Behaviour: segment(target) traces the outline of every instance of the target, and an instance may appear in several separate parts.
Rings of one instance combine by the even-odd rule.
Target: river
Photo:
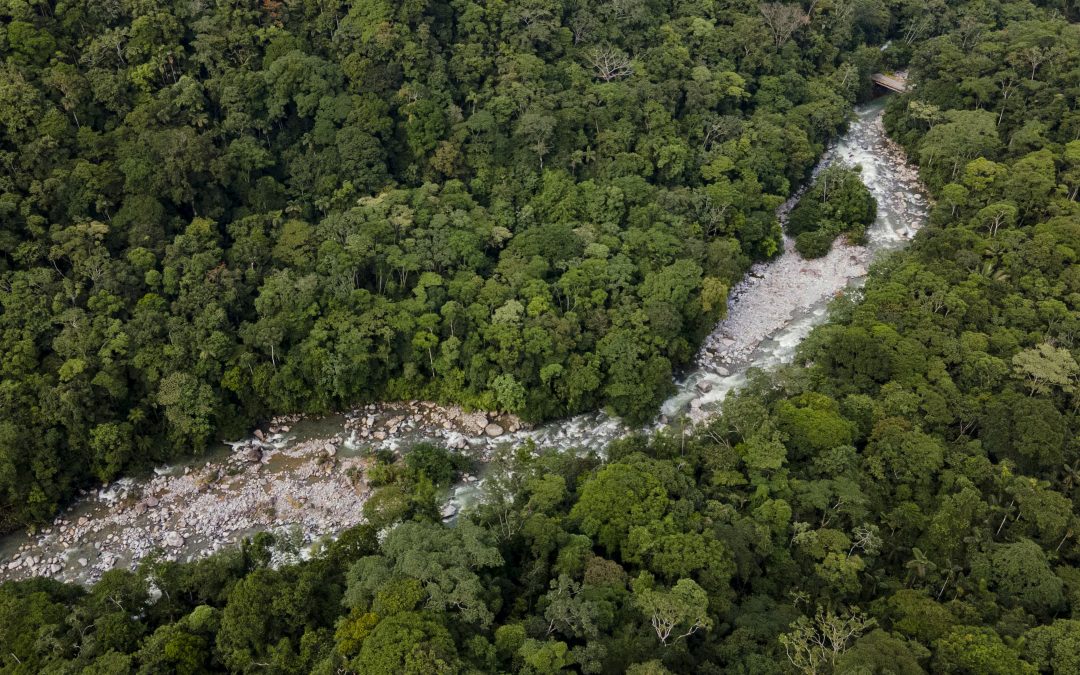
[[[191,560],[211,554],[259,530],[287,531],[300,545],[340,531],[362,521],[361,507],[371,491],[363,475],[373,449],[398,449],[422,440],[434,440],[482,459],[498,444],[534,442],[541,448],[601,450],[611,440],[635,430],[602,411],[581,415],[528,429],[509,416],[491,416],[420,402],[371,405],[319,419],[280,418],[251,438],[224,445],[210,455],[186,463],[157,469],[152,477],[128,478],[86,493],[40,532],[12,534],[0,541],[0,580],[39,575],[88,584],[115,567],[132,568],[150,554],[173,560]],[[826,152],[815,171],[837,161],[861,166],[863,179],[878,201],[877,221],[868,229],[866,245],[856,247],[838,240],[828,256],[804,261],[786,239],[783,254],[755,266],[730,295],[728,315],[705,340],[691,371],[675,382],[677,392],[665,402],[652,428],[693,425],[714,415],[726,394],[744,382],[749,367],[767,369],[790,360],[812,328],[826,320],[828,303],[839,294],[858,290],[875,255],[904,245],[927,219],[928,201],[914,167],[884,133],[881,118],[884,100],[857,107],[851,127]],[[445,513],[449,516],[475,499],[483,480],[469,474],[450,493]],[[795,202],[794,197],[779,209],[782,218]]]

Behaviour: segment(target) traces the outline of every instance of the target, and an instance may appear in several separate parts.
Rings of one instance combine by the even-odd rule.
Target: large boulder
[[[169,547],[176,548],[181,546],[186,542],[183,536],[176,532],[169,532],[164,539],[164,544]]]

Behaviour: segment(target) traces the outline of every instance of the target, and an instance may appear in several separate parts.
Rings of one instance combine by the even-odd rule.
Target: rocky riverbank
[[[859,166],[878,204],[879,219],[888,221],[868,232],[869,245],[854,245],[839,238],[827,255],[811,260],[804,259],[794,250],[794,239],[785,237],[783,253],[776,259],[756,264],[729,297],[729,314],[705,340],[697,358],[698,365],[707,370],[719,368],[718,375],[727,376],[727,365],[748,359],[763,342],[791,323],[800,312],[809,310],[820,302],[842,294],[852,279],[865,276],[875,253],[912,236],[925,219],[928,205],[915,168],[908,164],[904,150],[885,135],[879,114],[855,126],[842,142],[830,149],[815,169],[815,174],[836,161]],[[782,224],[800,198],[796,194],[777,210]]]
[[[428,402],[372,404],[329,419],[309,420],[296,416],[279,418],[209,461],[159,469],[153,477],[141,480],[125,479],[85,495],[82,500],[57,517],[53,523],[13,549],[0,562],[0,580],[39,576],[90,583],[114,567],[133,568],[152,554],[166,560],[189,560],[218,551],[257,531],[296,528],[304,544],[360,523],[363,505],[370,493],[365,476],[373,449],[395,450],[421,438],[436,438],[461,451],[475,450],[480,461],[497,438],[522,430],[521,421],[511,415],[491,416]]]

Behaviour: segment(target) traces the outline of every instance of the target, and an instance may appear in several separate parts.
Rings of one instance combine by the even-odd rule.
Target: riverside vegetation
[[[844,234],[856,242],[863,238],[866,227],[874,221],[876,214],[876,205],[873,197],[860,178],[858,170],[841,166],[830,166],[817,177],[812,187],[800,200],[789,216],[787,227],[789,233],[796,236],[796,248],[805,258],[815,258],[827,254],[838,235]]]
[[[300,563],[281,564],[290,547],[263,534],[242,548],[189,565],[150,561],[135,572],[113,571],[88,590],[41,578],[0,586],[0,665],[9,672],[501,672],[1080,673],[1080,446],[1079,442],[1080,218],[1080,38],[1073,5],[1006,2],[727,6],[620,2],[602,6],[402,6],[426,30],[396,30],[403,18],[372,2],[348,14],[362,28],[348,45],[389,45],[387,58],[419,59],[443,52],[393,42],[419,37],[458,53],[460,23],[529,10],[477,33],[478,49],[463,51],[503,74],[499,60],[526,50],[541,73],[579,65],[575,11],[593,17],[613,70],[544,80],[546,96],[573,82],[606,94],[590,100],[575,92],[550,103],[554,119],[547,146],[507,142],[473,170],[468,139],[455,155],[468,181],[436,174],[441,140],[419,158],[388,154],[399,185],[430,178],[433,183],[396,191],[466,189],[474,200],[458,222],[473,223],[498,209],[479,187],[508,185],[504,241],[477,298],[494,286],[549,288],[553,316],[576,313],[555,290],[569,271],[601,258],[610,274],[620,250],[626,262],[582,321],[612,318],[599,329],[596,398],[631,416],[650,407],[648,358],[636,366],[637,394],[615,385],[603,345],[611,334],[628,335],[637,355],[650,348],[615,316],[636,311],[644,332],[673,325],[648,314],[683,306],[686,330],[716,290],[777,239],[774,225],[724,234],[665,200],[731,189],[741,200],[752,169],[769,205],[803,176],[768,174],[798,154],[779,136],[799,118],[824,100],[838,100],[836,125],[806,148],[817,148],[844,120],[840,83],[857,97],[864,65],[882,57],[907,61],[915,89],[890,101],[886,126],[918,162],[937,205],[911,247],[875,267],[861,296],[837,301],[829,323],[810,334],[793,365],[755,377],[695,436],[638,436],[612,443],[604,458],[538,451],[504,452],[491,463],[485,501],[451,528],[439,522],[437,493],[462,467],[441,448],[376,459],[368,520]],[[86,349],[82,371],[61,353],[75,329],[52,322],[52,309],[117,327],[73,259],[51,253],[67,239],[32,219],[46,180],[5,216],[20,219],[5,262],[4,340],[14,340],[16,310],[57,334],[39,370],[32,337],[4,345],[5,413],[49,390],[36,414],[85,425],[74,390],[102,387],[101,348]],[[171,272],[146,256],[142,283],[159,283],[161,321],[141,323],[179,341],[187,310],[210,308],[230,273],[238,278],[229,298],[241,304],[244,265],[227,264],[220,219],[201,204],[200,217],[182,227],[164,256],[193,256]],[[693,97],[667,82],[681,71],[664,49],[684,56],[691,72],[725,63],[741,80],[746,99],[724,114],[737,134],[695,146],[681,106]],[[559,144],[564,128],[617,108],[611,88],[653,103],[678,101],[670,127],[691,149],[686,185],[676,185],[641,143],[665,125],[584,125]],[[78,430],[5,415],[5,440],[36,432],[9,454],[66,487],[95,464],[56,466],[79,441]],[[631,179],[647,196],[616,218],[609,238],[597,238],[542,266],[550,245],[579,241],[596,221],[543,210],[571,208],[586,190]],[[52,14],[27,9],[6,67],[27,101],[45,103],[31,76],[65,46]],[[233,348],[277,389],[253,395],[329,396],[329,382],[309,393],[301,372],[275,379],[301,353],[234,338]],[[146,414],[111,423],[186,439],[172,425],[187,422],[161,367],[158,389],[144,389]],[[435,354],[410,335],[402,370],[382,373],[380,396],[402,386],[447,387]],[[288,238],[291,216],[262,234],[269,256],[246,268],[276,278],[294,269],[273,256],[329,248],[316,225],[298,240]],[[95,137],[93,160],[72,160],[71,171],[110,161],[109,136],[130,134],[134,122],[163,123],[179,104],[74,135]],[[199,373],[189,384],[207,397],[206,428],[258,410]],[[252,133],[256,147],[298,133],[294,154],[270,153],[281,164],[323,152],[314,131],[292,119]],[[273,17],[260,35],[310,23],[336,35],[348,21],[269,2],[252,15]],[[276,164],[265,171],[288,208],[314,208],[323,162],[310,162],[305,193]],[[384,287],[349,290],[391,308],[455,285],[414,286],[388,269]],[[156,197],[164,222],[180,219],[201,200],[239,193],[208,174],[187,202]],[[678,255],[652,270],[641,267],[677,221],[699,236],[674,239],[702,256]],[[103,271],[133,265],[131,250],[113,258],[109,248],[120,228],[118,210],[94,247],[72,247],[106,256]],[[489,315],[450,325],[482,332],[500,324],[508,298],[488,307]],[[213,365],[212,343],[194,338],[205,359],[173,355],[178,373]],[[76,99],[51,117],[59,128],[91,124]],[[659,283],[690,264],[701,270],[698,290]],[[526,388],[524,411],[539,397],[523,373],[494,362],[489,367]],[[620,128],[634,147],[607,157],[597,149]],[[485,91],[494,99],[530,82],[518,73]],[[386,77],[381,59],[359,56],[347,64]],[[408,130],[393,126],[386,143],[410,151]],[[531,298],[509,324],[523,330],[534,317]],[[20,149],[19,161],[41,162],[61,152]],[[320,81],[312,61],[288,90]],[[318,42],[314,32],[290,32],[289,48]],[[165,451],[147,444],[130,446],[127,461]],[[719,209],[748,228],[757,210]],[[189,303],[164,299],[170,274]],[[199,256],[197,247],[216,231],[221,249]],[[335,268],[311,267],[317,290]],[[508,48],[490,55],[483,40],[505,40]],[[10,484],[29,491],[27,475],[8,473]],[[267,289],[248,286],[257,313]],[[624,116],[646,115],[650,105],[622,107]],[[279,303],[302,296],[297,285],[278,295]],[[328,310],[319,304],[307,322],[325,322]],[[858,46],[893,37],[888,51]],[[522,266],[521,277],[503,276],[509,260]],[[475,111],[492,105],[478,85]],[[451,72],[425,64],[419,78]],[[250,90],[233,81],[229,102]],[[433,231],[452,231],[452,212]],[[404,127],[426,118],[401,112]],[[661,304],[646,289],[671,291]],[[69,293],[52,300],[48,283]],[[588,371],[566,366],[560,379]]]

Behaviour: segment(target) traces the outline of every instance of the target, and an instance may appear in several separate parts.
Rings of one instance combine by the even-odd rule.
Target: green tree
[[[708,595],[697,583],[689,579],[680,579],[671,589],[655,588],[652,577],[647,573],[643,573],[633,581],[633,601],[636,608],[643,614],[655,633],[662,646],[666,647],[691,636],[700,630],[707,631],[711,630],[713,623],[708,614]]]
[[[592,537],[610,553],[616,553],[623,549],[631,527],[638,523],[649,523],[660,519],[671,503],[666,491],[656,476],[649,471],[649,462],[643,458],[629,458],[633,463],[617,462],[604,467],[582,487],[579,497],[570,512],[570,517],[580,523],[581,531]]]
[[[381,620],[364,640],[359,654],[354,661],[356,669],[362,672],[399,672],[411,675],[453,673],[460,672],[461,666],[454,642],[448,630],[433,616],[427,613],[403,612]]]
[[[999,635],[989,628],[983,628],[964,626],[955,629],[947,635],[934,643],[935,654],[933,661],[934,668],[946,673],[988,673],[1004,675],[1014,675],[1038,672],[1031,664],[1021,660],[1016,650],[1006,646]]]

